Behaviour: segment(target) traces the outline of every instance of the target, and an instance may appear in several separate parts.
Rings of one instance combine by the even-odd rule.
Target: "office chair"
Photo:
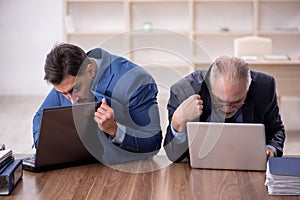
[[[246,56],[250,57],[251,56],[259,58],[265,55],[271,55],[272,53],[272,41],[270,38],[266,38],[257,36],[245,36],[247,37],[243,37],[234,39],[234,55],[237,57],[241,57]]]

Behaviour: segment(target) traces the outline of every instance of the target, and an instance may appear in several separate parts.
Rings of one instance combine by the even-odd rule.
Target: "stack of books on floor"
[[[277,158],[269,158],[268,161],[267,165],[265,185],[266,185],[268,194],[271,195],[300,195],[300,156],[299,158],[291,157],[284,157],[280,158],[276,157]]]
[[[23,175],[22,166],[22,160],[20,159],[15,159],[10,148],[5,150],[0,150],[0,195],[9,195],[15,187],[20,180],[21,180]]]

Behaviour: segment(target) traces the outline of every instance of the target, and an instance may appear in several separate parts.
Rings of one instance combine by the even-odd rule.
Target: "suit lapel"
[[[100,64],[100,66],[98,66],[98,71],[94,81],[94,91],[103,98],[105,93],[105,92],[109,86],[113,77],[114,77],[114,74],[111,69],[112,60],[110,56],[106,51],[102,50],[102,58]]]

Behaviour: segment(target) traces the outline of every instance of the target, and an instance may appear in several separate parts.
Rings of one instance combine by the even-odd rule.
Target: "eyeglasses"
[[[247,91],[246,93],[243,97],[236,101],[232,102],[227,102],[222,100],[218,97],[212,93],[211,92],[211,97],[213,104],[220,106],[228,106],[232,107],[237,108],[243,105],[244,104],[246,103],[244,102],[246,98],[247,94]]]

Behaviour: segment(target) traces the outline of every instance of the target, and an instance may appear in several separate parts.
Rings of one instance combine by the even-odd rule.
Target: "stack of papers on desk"
[[[265,184],[267,188],[267,191],[269,195],[300,195],[300,158],[286,157],[284,158],[269,158],[267,165],[266,175],[266,179]]]

